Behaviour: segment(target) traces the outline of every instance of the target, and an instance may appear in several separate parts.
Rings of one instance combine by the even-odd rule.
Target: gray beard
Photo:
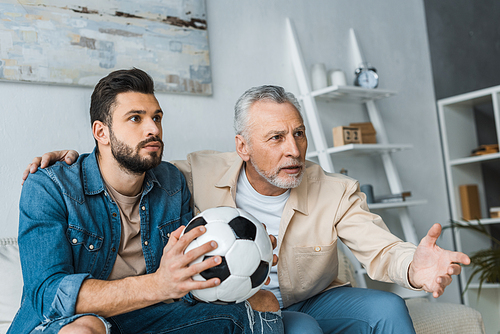
[[[280,178],[278,174],[280,170],[281,166],[272,171],[267,173],[263,171],[250,159],[249,162],[261,177],[263,177],[266,181],[272,185],[281,189],[290,189],[298,187],[300,184],[304,175],[305,163],[296,161],[295,164],[303,166],[300,173],[297,177],[291,177],[287,180]]]

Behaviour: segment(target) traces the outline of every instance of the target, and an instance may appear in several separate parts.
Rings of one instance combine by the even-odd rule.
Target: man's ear
[[[241,135],[236,135],[235,140],[235,145],[237,154],[241,157],[243,161],[247,162],[250,158],[249,146],[247,142],[243,136]]]
[[[109,134],[109,127],[102,122],[100,121],[94,121],[92,128],[93,135],[96,141],[101,144],[104,145],[109,145],[110,141]]]

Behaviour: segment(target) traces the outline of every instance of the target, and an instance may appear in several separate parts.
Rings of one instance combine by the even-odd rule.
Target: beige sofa
[[[5,334],[19,307],[22,293],[22,278],[18,247],[16,238],[4,238],[0,240],[0,334]]]
[[[463,305],[457,304],[430,302],[425,299],[415,299],[407,301],[407,303],[417,334],[432,333],[437,333],[442,334],[449,333],[480,334],[484,333],[484,328],[481,316],[477,311]],[[16,238],[5,238],[0,240],[0,334],[5,334],[19,306],[22,292],[22,279],[18,247]],[[350,281],[355,287],[356,283],[352,265],[347,258],[341,253],[339,253],[339,275],[342,280]]]

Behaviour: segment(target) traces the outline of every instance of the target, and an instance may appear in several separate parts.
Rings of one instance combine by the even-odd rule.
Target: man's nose
[[[160,124],[159,123],[154,121],[153,119],[149,118],[145,123],[145,130],[147,134],[147,136],[156,136],[160,134],[161,132]]]
[[[298,158],[300,155],[300,151],[294,136],[288,136],[286,142],[286,152],[285,152],[287,156],[292,156],[290,157]]]

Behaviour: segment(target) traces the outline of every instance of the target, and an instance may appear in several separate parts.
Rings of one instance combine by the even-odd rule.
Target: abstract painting
[[[145,71],[153,77],[156,91],[208,95],[212,95],[212,88],[205,0],[84,0],[0,0],[0,80],[6,80],[82,86],[94,86],[98,80],[114,70],[136,67]]]

